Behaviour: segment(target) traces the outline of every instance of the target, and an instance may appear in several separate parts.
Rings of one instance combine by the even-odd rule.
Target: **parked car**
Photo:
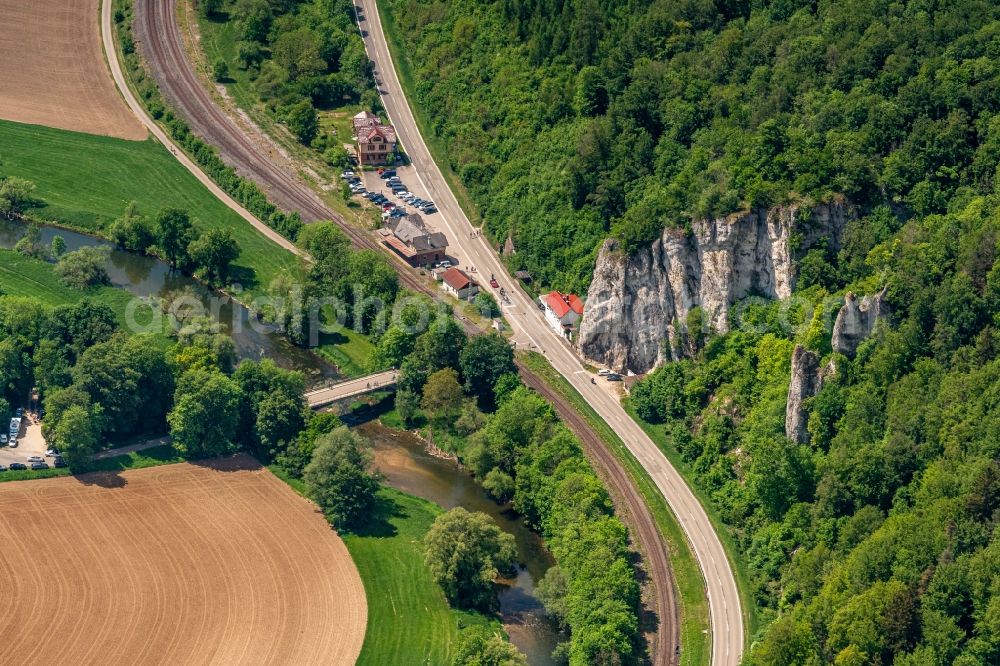
[[[21,418],[23,416],[24,412],[23,408],[19,407],[18,407],[15,412],[17,418]]]
[[[6,471],[6,466],[2,464],[0,464],[0,472],[5,471]]]
[[[34,455],[27,458],[28,462],[43,462],[43,458],[42,457],[37,455]]]
[[[437,208],[432,205],[422,209],[425,214],[432,214],[437,212]]]
[[[6,446],[8,442],[8,436],[4,434],[0,434],[0,446]]]
[[[28,468],[24,463],[14,462],[9,465],[9,470],[13,471],[16,470],[24,470]]]
[[[609,381],[621,381],[623,377],[619,374],[615,373],[609,373],[604,377]]]
[[[387,180],[396,177],[396,171],[393,169],[385,169],[380,173],[380,177]]]
[[[350,170],[349,170],[342,172],[342,173],[340,177],[345,180],[355,178],[356,176],[354,172]]]
[[[611,371],[605,368],[601,368],[603,369],[599,369],[598,374],[600,376],[605,376],[609,375]]]
[[[56,456],[53,461],[53,467],[58,468],[66,467],[66,463],[61,456]]]
[[[50,448],[46,451],[45,455],[49,457],[59,456],[60,454],[58,450],[51,448]]]
[[[31,469],[34,470],[48,469],[49,465],[44,462],[32,462],[30,465]]]
[[[11,436],[9,437],[8,442],[8,447],[11,448],[16,448],[17,446],[17,440],[16,436]]]

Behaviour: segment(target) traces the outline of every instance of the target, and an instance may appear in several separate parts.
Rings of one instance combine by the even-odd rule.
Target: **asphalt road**
[[[368,234],[348,224],[323,205],[305,183],[270,163],[269,159],[213,101],[184,55],[182,39],[176,23],[176,0],[136,0],[136,32],[140,48],[165,96],[206,141],[220,148],[222,159],[258,184],[285,210],[299,212],[303,219],[331,219],[339,223],[357,247],[384,249]],[[615,480],[611,490],[621,492],[630,508],[624,517],[646,558],[646,566],[654,587],[659,624],[653,649],[657,663],[671,663],[677,639],[677,615],[668,558],[651,513],[616,457],[604,448],[582,420],[567,418],[576,411],[564,398],[552,392],[543,390],[590,452],[604,452],[591,457]],[[580,384],[583,371],[570,350],[550,333],[533,304],[512,282],[482,239],[476,244],[469,245],[481,275],[489,265],[513,298],[513,308],[506,308],[507,318],[523,336],[552,343],[547,355],[592,404],[599,399],[589,382]],[[410,118],[405,128],[400,124],[401,137],[420,172],[422,188],[442,207],[443,215],[434,215],[432,222],[446,231],[454,242],[461,241],[472,229],[422,143],[420,151],[411,139],[421,140],[393,71],[384,100],[394,122],[402,111]],[[639,430],[611,396],[603,392],[604,410],[598,409],[603,418],[609,408],[616,420],[607,420],[619,434]],[[642,463],[655,477],[669,465],[650,440],[638,431],[646,443]],[[440,297],[439,292],[397,261],[396,266],[403,284],[412,289]],[[144,110],[126,90],[116,58],[109,57],[112,71],[133,111],[141,118],[148,120]],[[365,40],[375,62],[390,62],[378,27],[381,55],[373,48],[372,38]],[[106,0],[102,28],[107,52],[111,55],[109,2]],[[520,369],[526,383],[540,389],[545,385],[525,368]],[[176,157],[203,180],[207,177],[178,150]],[[166,146],[174,145],[149,119],[150,129]],[[716,626],[735,627],[736,645],[742,645],[742,628],[727,621]],[[233,209],[242,209],[214,185],[211,189]],[[705,517],[699,532],[715,538]],[[469,321],[462,322],[468,332],[479,332]],[[688,513],[681,504],[670,502],[675,511]],[[519,327],[519,318],[525,315],[535,317]],[[721,573],[731,578],[723,556]],[[674,472],[675,484],[688,491]],[[716,663],[737,663],[738,656]],[[689,501],[701,510],[688,490]],[[733,605],[739,620],[738,597]],[[464,241],[457,248],[464,253],[466,246]]]
[[[617,432],[660,490],[687,535],[705,578],[712,630],[712,663],[721,666],[735,666],[740,663],[744,641],[744,631],[740,597],[733,572],[722,544],[698,499],[655,444],[624,410],[615,396],[591,383],[591,377],[567,343],[550,328],[535,304],[506,271],[498,256],[483,236],[470,236],[474,228],[462,210],[421,136],[396,73],[383,31],[375,0],[357,0],[364,18],[360,23],[367,35],[364,39],[370,59],[374,61],[384,104],[406,153],[414,166],[423,187],[435,202],[440,212],[434,221],[446,234],[462,265],[474,265],[480,275],[494,274],[512,301],[503,312],[518,338],[528,341],[543,352],[555,369],[568,380],[607,423]]]

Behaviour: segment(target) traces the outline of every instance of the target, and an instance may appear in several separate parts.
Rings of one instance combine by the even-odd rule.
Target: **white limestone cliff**
[[[625,257],[614,239],[606,240],[598,255],[577,342],[583,357],[622,372],[642,373],[683,354],[678,331],[693,308],[701,307],[706,323],[718,333],[729,329],[729,310],[732,303],[751,295],[782,299],[790,296],[795,284],[795,258],[822,238],[827,238],[834,248],[851,213],[847,203],[835,202],[806,209],[794,206],[755,210],[722,218],[692,222],[690,230],[668,229],[647,248]]]

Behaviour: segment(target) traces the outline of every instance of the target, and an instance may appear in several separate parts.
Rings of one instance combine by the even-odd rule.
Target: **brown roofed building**
[[[478,285],[463,271],[455,267],[451,267],[442,274],[442,288],[447,292],[462,300],[467,300],[476,296],[479,290]]]
[[[355,138],[357,142],[357,156],[359,165],[375,165],[391,163],[395,162],[397,138],[394,128],[390,125],[383,125],[376,115],[366,111],[362,111],[354,116],[352,120]]]
[[[425,225],[420,215],[412,214],[407,216],[393,220],[390,224],[379,231],[383,243],[405,259],[411,266],[423,266],[441,261],[446,258],[447,240],[443,233],[430,231]]]

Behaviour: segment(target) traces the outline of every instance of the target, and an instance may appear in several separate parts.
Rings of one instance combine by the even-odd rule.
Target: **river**
[[[273,328],[252,320],[249,311],[236,301],[171,268],[158,259],[117,249],[108,241],[61,228],[41,226],[41,242],[47,247],[54,236],[61,236],[65,240],[67,252],[85,246],[106,246],[111,248],[110,258],[106,268],[113,285],[139,298],[164,298],[182,291],[194,297],[232,339],[238,359],[252,359],[271,358],[281,367],[298,370],[304,373],[310,386],[342,378],[335,367],[310,351],[291,344],[286,337]],[[0,247],[12,248],[23,235],[26,227],[22,223],[8,222],[0,224]]]
[[[512,641],[527,657],[532,666],[551,666],[551,653],[561,638],[545,617],[544,609],[534,593],[535,585],[554,562],[538,535],[529,529],[510,507],[498,505],[473,478],[454,462],[427,454],[422,442],[412,434],[389,429],[373,421],[356,427],[374,442],[376,465],[385,476],[387,484],[401,491],[427,499],[447,509],[461,506],[471,511],[481,511],[493,517],[502,529],[515,537],[520,565],[515,579],[505,581],[498,595],[502,622]],[[239,303],[174,270],[158,259],[119,250],[107,241],[62,228],[41,226],[41,242],[47,246],[57,234],[65,240],[67,252],[86,246],[109,246],[111,250],[106,268],[113,285],[139,298],[165,297],[182,290],[195,297],[233,340],[239,359],[271,358],[282,367],[302,371],[312,385],[341,378],[336,368],[310,351],[294,346],[281,333],[255,322],[251,326],[249,311]],[[24,223],[0,223],[0,247],[12,248],[25,233]]]
[[[498,505],[474,479],[455,462],[429,454],[421,440],[411,433],[387,428],[376,421],[370,421],[355,428],[373,442],[375,465],[384,476],[387,484],[399,490],[431,501],[447,509],[460,506],[470,511],[480,511],[493,517],[501,528],[515,537],[520,565],[515,579],[505,581],[499,594],[500,610],[504,626],[512,641],[528,658],[530,664],[546,666],[555,663],[550,656],[561,637],[546,618],[544,609],[534,593],[536,584],[554,562],[538,534],[528,528],[518,514],[508,506]]]

